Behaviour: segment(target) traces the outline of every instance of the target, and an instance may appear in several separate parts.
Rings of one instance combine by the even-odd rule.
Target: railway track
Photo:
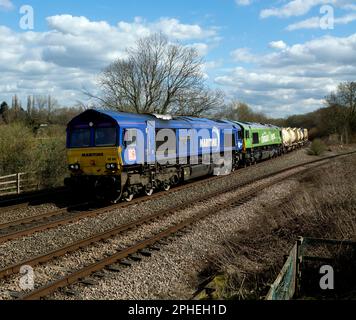
[[[120,208],[124,208],[152,200],[158,199],[168,194],[176,193],[181,190],[194,187],[202,183],[206,183],[225,178],[227,176],[214,176],[208,178],[200,179],[175,187],[168,191],[161,191],[149,196],[145,196],[137,198],[130,202],[123,202],[116,204],[97,208],[97,202],[84,202],[69,207],[56,210],[33,216],[7,222],[3,224],[0,224],[0,244],[39,232],[76,222],[82,219],[97,216]],[[232,174],[236,175],[249,168],[241,168],[241,169],[232,173]],[[263,165],[261,163],[256,165]],[[79,210],[81,208],[84,210]]]
[[[97,203],[93,202],[87,202],[81,203],[68,207],[34,216],[24,218],[2,224],[0,224],[0,244],[39,232],[76,222],[82,219],[93,217],[106,213],[112,210],[116,210],[120,208],[126,208],[133,205],[142,203],[160,198],[169,193],[174,193],[183,189],[192,188],[197,185],[225,178],[227,176],[213,176],[203,180],[199,179],[196,181],[181,185],[171,189],[168,193],[163,191],[157,193],[150,196],[139,197],[128,203],[124,202],[116,204],[97,208]],[[350,152],[348,153],[331,156],[309,162],[306,164],[318,163],[318,162],[338,157],[355,153],[356,152]],[[249,168],[243,168],[232,173],[234,176]],[[284,169],[282,171],[298,167],[301,165],[297,165],[292,167]],[[266,175],[259,178],[262,179],[270,175]],[[243,186],[243,183],[236,186],[239,187]],[[260,163],[256,166],[263,165],[263,163]]]
[[[149,238],[139,242],[97,262],[89,265],[66,276],[52,283],[37,289],[32,292],[21,297],[23,299],[38,299],[46,296],[59,288],[67,286],[89,276],[93,273],[130,256],[131,255],[151,246],[164,239],[184,230],[184,229],[198,221],[210,215],[228,208],[243,204],[264,189],[285,179],[285,175],[268,182],[262,181],[269,178],[293,171],[286,177],[290,177],[303,171],[313,168],[312,164],[318,163],[349,154],[343,155],[333,156],[326,159],[319,159],[308,163],[287,168],[274,173],[244,184],[246,186],[252,184],[257,184],[252,188],[242,193],[229,202],[220,202],[206,210],[204,210],[193,217],[179,223]],[[198,199],[191,200],[177,207],[160,211],[151,215],[132,222],[82,240],[54,251],[0,270],[0,278],[5,277],[17,273],[22,265],[28,265],[33,266],[47,262],[55,258],[97,242],[103,240],[116,236],[124,232],[163,217],[170,215],[211,198],[233,190],[229,187],[224,190],[203,196]],[[233,189],[236,190],[243,185],[236,185]],[[292,172],[299,168],[296,172]]]
[[[113,209],[124,208],[147,201],[156,199],[164,196],[168,192],[161,191],[150,196],[143,196],[135,199],[128,203],[122,203],[93,209],[99,205],[95,202],[84,202],[60,209],[33,216],[15,220],[0,224],[0,244],[23,236],[30,235],[35,233],[78,221],[78,220],[99,215]],[[170,193],[174,193],[186,188],[191,188],[201,183],[206,183],[224,178],[226,176],[214,176],[210,177],[198,178],[184,184],[175,187],[168,191]],[[19,208],[26,207],[30,203],[22,203],[4,207],[1,207],[1,201],[0,203],[0,212],[10,211]],[[238,174],[245,170],[249,170],[247,166],[232,173],[233,174]],[[63,193],[69,192],[65,189],[61,187],[58,192]],[[77,208],[88,206],[86,210],[82,211],[78,211]],[[261,166],[265,161],[256,164],[253,166]],[[276,158],[268,161],[275,161],[278,158]],[[90,204],[95,207],[89,208]],[[47,195],[54,193],[43,193]]]
[[[68,191],[65,187],[61,187],[48,191],[38,192],[30,194],[25,194],[19,197],[0,200],[0,213],[3,212],[15,210],[20,208],[24,208],[29,206],[32,202],[36,202],[40,200],[43,202],[43,199],[51,199],[56,198],[59,196],[65,195]]]

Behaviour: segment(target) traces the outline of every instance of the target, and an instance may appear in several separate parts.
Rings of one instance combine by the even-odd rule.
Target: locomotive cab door
[[[146,147],[146,154],[147,164],[154,164],[156,161],[156,140],[155,125],[155,121],[147,121],[146,124],[146,142],[147,140]]]

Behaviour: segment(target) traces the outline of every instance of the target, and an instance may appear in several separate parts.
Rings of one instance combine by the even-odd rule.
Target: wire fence
[[[353,251],[356,251],[356,242],[353,241],[311,238],[301,237],[293,247],[282,269],[278,275],[275,281],[271,286],[265,300],[290,300],[304,294],[311,285],[307,280],[310,272],[310,262],[314,263],[317,262],[322,264],[329,263],[335,263],[335,258],[343,251],[351,247]]]

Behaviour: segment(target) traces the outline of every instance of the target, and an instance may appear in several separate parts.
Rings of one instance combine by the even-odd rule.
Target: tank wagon
[[[296,149],[306,144],[308,140],[308,131],[307,129],[297,128],[282,128],[283,151],[284,152],[288,152]]]
[[[239,166],[241,159],[241,153],[243,145],[241,127],[236,123],[228,121],[214,121],[206,119],[187,117],[175,117],[146,114],[134,114],[110,111],[87,110],[72,120],[67,127],[67,158],[71,176],[65,180],[65,184],[73,189],[94,192],[99,199],[109,199],[115,203],[121,198],[131,201],[133,196],[142,192],[151,195],[155,189],[169,190],[170,186],[205,175],[227,173]]]
[[[185,181],[208,175],[228,174],[242,165],[248,165],[280,155],[284,152],[292,150],[305,143],[309,133],[304,129],[281,128],[271,125],[265,124],[224,120],[214,120],[181,116],[173,117],[168,115],[144,114],[135,114],[91,109],[84,112],[70,121],[67,127],[67,158],[70,177],[65,179],[65,185],[86,194],[94,194],[96,198],[117,202],[121,199],[131,201],[135,195],[142,193],[148,195],[159,189],[168,191],[170,187]]]

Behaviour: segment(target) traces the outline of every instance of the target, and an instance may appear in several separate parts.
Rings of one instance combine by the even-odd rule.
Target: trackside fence
[[[36,191],[40,189],[40,185],[34,173],[18,173],[4,176],[0,176],[0,196],[4,196],[11,195],[20,194],[25,192]]]
[[[288,300],[297,298],[304,294],[311,286],[315,286],[315,290],[320,283],[314,279],[318,279],[320,266],[325,265],[333,265],[333,264],[340,253],[347,251],[350,256],[354,255],[349,253],[356,252],[356,241],[344,241],[328,239],[308,238],[302,238],[301,236],[293,247],[274,283],[271,286],[265,300]],[[308,281],[311,274],[311,269],[314,278],[312,282]]]

